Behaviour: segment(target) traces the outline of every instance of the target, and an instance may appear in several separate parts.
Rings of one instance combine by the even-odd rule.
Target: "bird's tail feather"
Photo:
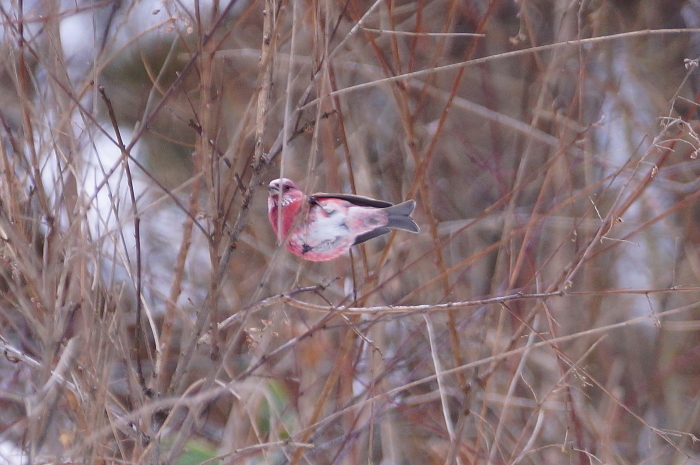
[[[391,228],[404,230],[415,233],[419,233],[420,229],[413,219],[410,216],[415,207],[415,200],[410,200],[385,208],[384,210],[388,215],[389,220],[386,227]]]
[[[356,239],[354,243],[356,245],[378,236],[389,233],[392,230],[389,228],[405,230],[417,234],[420,230],[418,226],[410,216],[415,207],[415,200],[409,200],[399,204],[382,208],[388,215],[388,222],[386,226],[380,227],[366,233],[359,235]]]

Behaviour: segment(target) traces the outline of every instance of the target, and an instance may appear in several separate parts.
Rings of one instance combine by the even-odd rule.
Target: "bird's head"
[[[285,178],[281,178],[273,180],[269,183],[268,188],[269,195],[268,202],[270,207],[274,206],[275,207],[280,206],[284,208],[298,201],[303,199],[304,195],[298,188],[292,180]]]

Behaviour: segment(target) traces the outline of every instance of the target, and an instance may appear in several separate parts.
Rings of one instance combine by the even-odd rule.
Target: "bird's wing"
[[[309,202],[313,204],[324,199],[338,199],[347,201],[355,205],[367,207],[382,208],[392,207],[390,206],[394,205],[388,202],[374,199],[367,197],[348,194],[339,194],[315,193],[308,198]]]
[[[368,240],[379,236],[391,232],[391,229],[387,227],[380,227],[366,233],[360,235],[355,238],[353,245],[356,245],[364,242]]]

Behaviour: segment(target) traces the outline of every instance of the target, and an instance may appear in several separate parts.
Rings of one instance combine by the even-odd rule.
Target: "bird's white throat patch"
[[[283,195],[281,199],[276,195],[274,195],[269,197],[269,205],[272,206],[278,205],[282,207],[282,208],[286,207],[290,205],[294,202],[294,199],[289,195]]]

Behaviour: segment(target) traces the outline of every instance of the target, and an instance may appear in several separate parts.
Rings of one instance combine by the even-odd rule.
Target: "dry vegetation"
[[[700,1],[534,0],[321,1],[245,0],[184,4],[178,1],[1,2],[0,151],[0,463],[491,464],[698,463],[700,427],[700,233],[696,109],[698,38],[688,29],[700,26]],[[415,197],[421,234],[396,233],[355,248],[350,256],[326,263],[304,263],[278,245],[267,222],[265,184],[283,173],[307,191],[354,192],[395,202]]]

